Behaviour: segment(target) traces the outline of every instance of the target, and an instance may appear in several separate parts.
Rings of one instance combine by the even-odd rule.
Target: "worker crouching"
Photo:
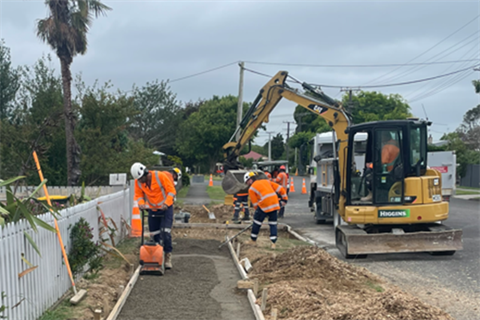
[[[153,240],[158,243],[162,243],[165,254],[165,269],[172,269],[172,264],[171,260],[172,256],[172,244],[171,231],[173,223],[173,205],[176,192],[174,185],[170,178],[164,172],[156,171],[150,171],[142,164],[137,162],[132,165],[131,170],[132,177],[135,179],[134,194],[134,202],[137,202],[139,209],[148,211],[148,222],[150,234],[153,235]]]
[[[249,195],[252,205],[255,209],[253,220],[254,220],[252,228],[251,237],[252,244],[255,244],[262,224],[267,216],[270,229],[270,237],[272,249],[275,249],[275,244],[277,240],[277,213],[280,208],[286,205],[288,198],[285,188],[274,182],[263,179],[257,180],[258,175],[254,172],[247,172],[244,176],[244,181],[249,187]],[[279,196],[281,199],[279,202]]]

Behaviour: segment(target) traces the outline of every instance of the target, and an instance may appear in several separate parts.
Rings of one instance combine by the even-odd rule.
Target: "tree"
[[[479,151],[480,149],[480,104],[475,107],[469,110],[464,114],[463,121],[459,128],[458,127],[457,132],[462,140],[473,149]],[[479,87],[480,81],[473,81],[477,95],[480,93]]]
[[[231,95],[222,97],[215,96],[201,105],[198,111],[191,114],[188,119],[181,124],[176,142],[177,142],[177,149],[183,159],[192,159],[199,163],[208,165],[209,171],[213,173],[217,162],[223,159],[223,146],[229,139],[235,131],[236,123],[237,98]],[[244,103],[244,110],[248,108],[248,104]],[[187,166],[192,164],[187,162]]]
[[[377,92],[370,92],[362,91],[355,95],[352,96],[352,100],[353,108],[352,113],[353,123],[356,124],[373,121],[390,120],[401,120],[412,116],[410,112],[410,107],[402,97],[398,94],[391,94],[387,95]],[[348,106],[349,99],[349,95],[344,95],[342,103]]]
[[[284,152],[284,148],[283,137],[279,132],[277,135],[273,137],[270,143],[271,143],[271,155],[272,159],[269,160],[272,160],[276,159],[278,160],[282,156]],[[268,142],[264,145],[264,149],[268,150]]]
[[[458,173],[461,178],[465,176],[468,164],[480,164],[480,152],[471,148],[460,138],[460,134],[457,132],[452,132],[443,135],[441,139],[448,141],[445,150],[455,151],[457,164],[458,164]]]
[[[133,98],[121,93],[115,94],[107,92],[111,84],[107,84],[100,88],[95,87],[86,89],[85,93],[81,98],[81,105],[79,106],[81,118],[77,126],[79,141],[83,151],[81,161],[82,174],[81,178],[87,185],[98,184],[103,185],[108,183],[109,173],[120,172],[128,172],[131,165],[138,160],[146,165],[156,164],[157,156],[153,155],[153,149],[145,148],[142,142],[129,139],[127,129],[129,121],[135,113]]]
[[[20,86],[20,69],[13,69],[11,65],[10,50],[5,45],[3,39],[0,43],[0,121],[6,120],[11,116],[12,104],[14,101],[17,91]]]
[[[46,0],[45,3],[49,7],[50,14],[47,18],[39,20],[37,26],[37,36],[50,45],[53,50],[55,50],[61,64],[61,70],[63,89],[63,97],[66,143],[67,167],[67,185],[76,185],[81,174],[80,167],[80,155],[81,151],[74,137],[75,123],[75,117],[72,109],[71,94],[71,82],[72,78],[70,68],[74,56],[78,54],[85,54],[87,47],[87,33],[93,19],[111,9],[97,0]]]
[[[147,147],[156,149],[167,154],[171,154],[175,152],[175,142],[178,132],[178,128],[184,115],[181,112],[181,107],[174,94],[169,87],[167,82],[162,81],[160,82],[156,81],[152,83],[147,83],[144,87],[140,88],[134,87],[134,105],[136,112],[134,116],[129,130],[133,138],[137,140],[142,139]],[[192,112],[191,107],[187,111]]]

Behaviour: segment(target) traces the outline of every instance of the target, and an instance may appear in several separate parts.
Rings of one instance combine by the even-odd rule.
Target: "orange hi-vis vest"
[[[144,205],[146,204],[154,211],[160,208],[164,204],[170,207],[173,203],[176,192],[174,185],[165,173],[157,171],[152,171],[152,177],[150,185],[150,188],[145,184],[135,180],[134,195],[134,203],[136,202],[137,205]]]
[[[286,189],[288,184],[288,178],[286,173],[284,172],[280,172],[274,180],[273,178],[273,181],[279,184]]]
[[[163,173],[171,180],[172,184],[174,184],[175,187],[175,184],[173,176],[171,172],[167,171],[162,171],[162,173]]]
[[[268,177],[266,178],[271,179],[272,177],[270,173],[268,172],[264,172],[264,174]]]
[[[257,180],[253,182],[249,189],[249,194],[252,204],[254,208],[260,207],[261,210],[266,213],[271,212],[275,210],[279,210],[280,208],[278,197],[279,194],[284,201],[288,201],[288,197],[285,189],[280,185],[274,182],[268,180],[262,179],[264,180]]]

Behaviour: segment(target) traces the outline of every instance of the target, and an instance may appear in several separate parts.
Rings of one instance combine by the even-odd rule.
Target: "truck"
[[[312,139],[310,143],[311,147],[311,158],[308,172],[310,176],[310,194],[308,202],[308,206],[314,215],[314,219],[317,224],[331,223],[332,221],[335,227],[340,221],[337,216],[334,207],[334,194],[335,192],[333,174],[333,164],[337,159],[333,157],[333,142],[337,143],[335,132],[317,133]],[[441,196],[444,201],[450,201],[451,196],[455,195],[456,179],[456,156],[454,151],[435,151],[427,153],[427,166],[437,171],[441,174]],[[365,164],[364,157],[367,141],[367,134],[359,134],[355,136],[355,163],[357,168],[364,168]],[[363,176],[363,169],[358,172]]]

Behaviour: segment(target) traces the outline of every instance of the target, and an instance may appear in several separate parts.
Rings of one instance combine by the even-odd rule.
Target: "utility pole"
[[[352,91],[362,91],[358,88],[359,89],[345,88],[341,88],[340,91],[347,92],[348,92],[349,96],[349,98],[348,107],[346,108],[349,113],[351,113],[353,110],[354,105],[353,107],[352,95]]]
[[[287,173],[289,173],[288,163],[289,159],[289,146],[288,141],[289,143],[289,137],[290,123],[294,123],[295,122],[285,121],[283,122],[286,123],[287,123],[287,130],[286,147],[286,151],[287,169]]]
[[[243,107],[243,88],[244,68],[244,63],[242,60],[239,64],[240,70],[239,92],[238,98],[237,113],[237,129],[240,125],[240,123],[242,119]],[[236,136],[236,141],[238,141],[240,134],[240,130],[238,130]]]
[[[272,131],[268,131],[270,132],[265,132],[269,134],[268,147],[268,157],[269,161],[272,161],[271,154],[271,134],[276,132]]]

